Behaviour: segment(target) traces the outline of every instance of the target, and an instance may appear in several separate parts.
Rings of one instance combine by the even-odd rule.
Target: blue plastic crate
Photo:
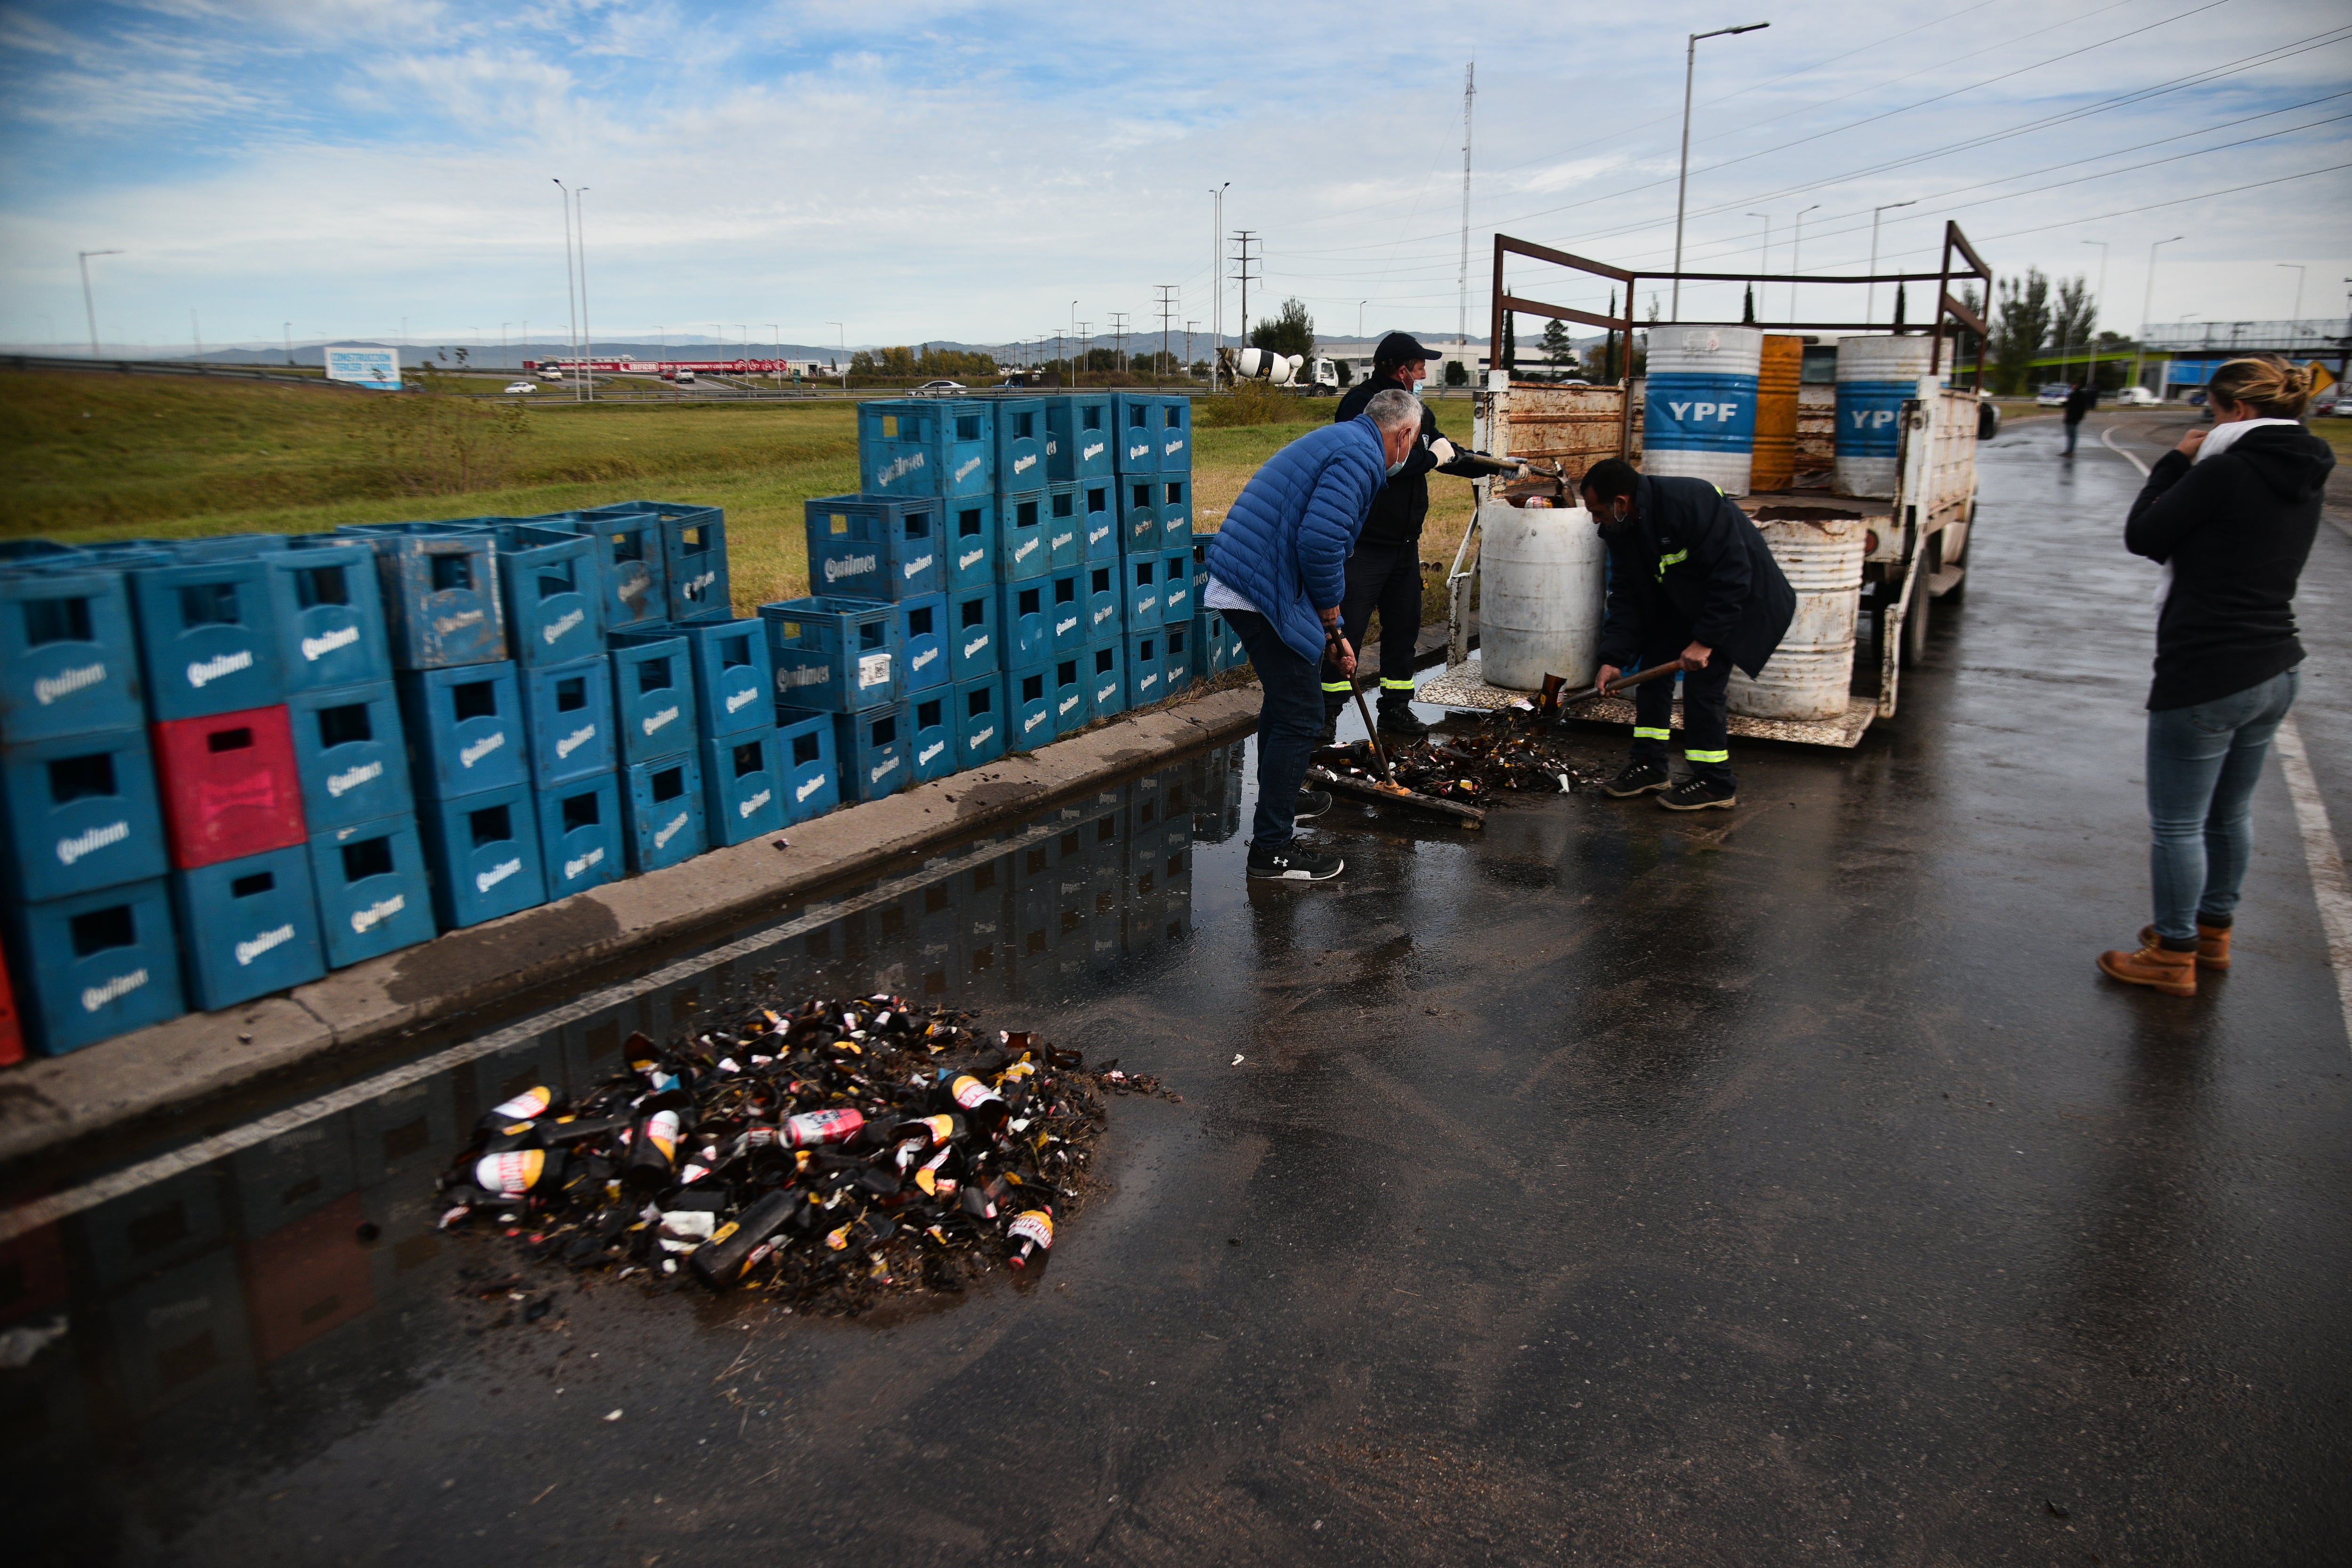
[[[1088,700],[1094,718],[1107,718],[1126,710],[1128,707],[1123,637],[1116,637],[1089,646],[1085,655],[1088,683]]]
[[[612,637],[613,690],[621,764],[625,767],[692,752],[698,735],[696,694],[688,641],[673,628],[663,627],[616,634]]]
[[[1156,474],[1160,468],[1160,398],[1154,395],[1121,393],[1116,395],[1115,420],[1116,425],[1115,469],[1120,476]]]
[[[772,666],[763,625],[757,617],[690,623],[675,628],[688,643],[688,665],[692,675],[698,721],[706,739],[773,728]]]
[[[530,773],[519,681],[511,662],[496,663],[397,673],[395,683],[412,759],[412,787],[419,796],[455,797],[528,784]]]
[[[1076,732],[1091,721],[1092,662],[1083,648],[1056,653],[1051,665],[1054,689],[1053,728],[1056,739]]]
[[[836,808],[841,799],[834,715],[801,713],[791,722],[782,724],[776,731],[785,781],[784,807],[787,825],[808,820]]]
[[[1074,568],[1085,559],[1085,546],[1079,506],[1081,485],[1076,481],[1049,483],[1046,493],[1047,556],[1050,569],[1057,571]]]
[[[1192,537],[1192,479],[1190,473],[1171,473],[1163,471],[1158,483],[1159,514],[1163,547],[1171,549],[1189,548]]]
[[[613,665],[609,657],[602,652],[570,663],[522,672],[520,679],[530,780],[541,789],[609,773],[619,764],[618,724],[613,696]]]
[[[144,689],[128,592],[121,571],[67,556],[44,558],[52,564],[16,564],[0,570],[0,742],[14,743],[137,726],[145,721]]]
[[[1168,626],[1189,626],[1197,602],[1192,581],[1192,552],[1188,545],[1161,552],[1160,586],[1162,624]]]
[[[1089,639],[1084,572],[1073,570],[1054,573],[1046,581],[1052,648],[1057,653],[1073,652],[1084,647]]]
[[[902,602],[898,606],[899,629],[904,669],[904,690],[909,695],[950,682],[950,642],[947,626],[949,596],[942,593]]]
[[[1034,491],[997,496],[996,580],[1001,583],[1034,580],[1045,575],[1051,566],[1050,535],[1047,528],[1048,495],[1043,489]]]
[[[997,499],[992,497],[961,497],[945,504],[946,535],[941,544],[946,563],[946,585],[950,591],[992,584],[995,580],[998,526]]]
[[[832,715],[842,799],[864,802],[883,798],[908,786],[911,772],[905,732],[906,712],[904,703],[853,714]],[[788,711],[782,716],[797,723],[808,717],[804,712]]]
[[[195,1009],[211,1011],[321,978],[327,971],[307,843],[172,873],[170,885],[180,924],[181,953],[188,998]]]
[[[1127,706],[1132,710],[1156,702],[1165,696],[1161,629],[1155,628],[1131,632],[1125,637],[1123,651],[1127,680]]]
[[[1005,675],[1006,752],[1028,752],[1054,739],[1054,670],[1049,660],[1010,670]]]
[[[26,563],[55,563],[82,555],[81,548],[40,538],[0,541],[0,567]]]
[[[609,772],[539,789],[534,802],[549,902],[621,879],[626,868],[619,774]]]
[[[946,616],[950,634],[949,658],[950,679],[958,683],[1001,671],[1003,665],[998,588],[992,584],[948,594]]]
[[[994,399],[994,479],[997,488],[1007,491],[1035,489],[1047,478],[1045,456],[1047,427],[1045,399],[1038,396]]]
[[[669,618],[682,625],[731,618],[731,586],[723,510],[709,507],[675,507],[662,505],[661,515]]]
[[[1195,674],[1204,678],[1222,673],[1226,667],[1226,654],[1222,612],[1196,607],[1192,626]]]
[[[1114,427],[1114,395],[1108,393],[1059,395],[1046,399],[1046,479],[1053,480],[1069,480],[1108,476],[1115,472],[1113,440]]]
[[[1162,689],[1164,695],[1172,695],[1186,689],[1195,677],[1192,630],[1191,621],[1164,625],[1161,630]]]
[[[1006,742],[1005,681],[1001,674],[992,673],[955,683],[950,700],[954,731],[954,750],[959,771],[968,770],[1002,757]]]
[[[1131,631],[1155,626],[1162,622],[1160,574],[1164,560],[1156,552],[1130,554],[1121,564],[1125,619]]]
[[[160,878],[37,904],[0,903],[0,919],[9,933],[10,971],[26,1044],[43,1055],[60,1055],[110,1037],[179,1016],[186,1010],[171,905],[165,880]]]
[[[763,833],[778,831],[785,826],[785,780],[777,730],[773,727],[702,742],[699,759],[705,798],[706,835],[712,847],[742,843]]]
[[[670,619],[670,603],[661,518],[653,513],[600,509],[592,512],[555,514],[526,521],[584,535],[592,539],[604,632],[609,633]]]
[[[157,789],[147,734],[136,727],[100,734],[50,738],[0,748],[0,865],[8,895],[15,901],[39,902],[163,876],[168,868]]]
[[[982,400],[967,398],[876,400],[858,405],[858,437],[861,493],[888,496],[925,495],[951,497],[989,493],[995,488],[993,406]]]
[[[288,715],[302,795],[305,828],[310,835],[413,812],[414,803],[406,735],[394,680],[387,679],[334,689],[295,692],[288,699]]]
[[[955,742],[955,689],[943,686],[917,693],[905,702],[908,758],[912,783],[922,783],[951,775],[959,769]]]
[[[705,852],[709,845],[699,760],[692,752],[649,761],[625,768],[619,775],[625,842],[631,871],[642,873],[677,865]]]
[[[1076,506],[1081,521],[1081,559],[1086,563],[1116,562],[1122,553],[1123,536],[1118,507],[1119,482],[1114,475],[1076,481]]]
[[[284,676],[266,572],[257,554],[240,557],[136,566],[128,574],[145,680],[149,717],[155,721],[195,718],[276,704],[284,699]]]
[[[417,821],[430,879],[436,920],[443,930],[460,929],[538,906],[546,901],[543,856],[530,785],[518,784],[454,798],[419,797]]]
[[[1089,563],[1084,570],[1081,598],[1085,608],[1084,640],[1089,646],[1123,634],[1125,627],[1124,572],[1119,563],[1115,560],[1103,563]]]
[[[260,555],[279,639],[284,684],[288,695],[389,680],[392,673],[391,651],[374,552],[365,541],[331,534],[293,537]]]
[[[821,594],[898,601],[943,590],[949,579],[953,558],[949,551],[943,519],[959,511],[982,513],[977,531],[984,535],[989,497],[948,502],[934,497],[884,498],[844,495],[806,501],[804,514],[811,584]]]
[[[1151,476],[1120,475],[1118,480],[1120,523],[1120,547],[1123,556],[1160,549],[1162,536],[1159,510],[1159,482]]]
[[[1051,583],[1045,578],[1032,581],[1008,582],[998,586],[998,625],[1003,645],[1003,661],[1006,668],[1023,668],[1049,658],[1054,645],[1051,608]]]
[[[1183,395],[1160,395],[1156,400],[1158,406],[1159,469],[1165,474],[1190,471],[1192,466],[1192,407],[1191,398]]]
[[[523,670],[566,663],[601,652],[604,646],[604,599],[598,577],[595,548],[592,539],[566,531],[520,523],[502,523],[487,530],[495,542],[501,600],[513,661]]]
[[[329,969],[339,969],[432,939],[436,932],[426,862],[414,816],[404,814],[315,833],[307,848],[326,962]]]
[[[774,671],[777,707],[851,713],[893,704],[903,695],[903,664],[895,605],[833,596],[815,596],[761,605]]]
[[[507,658],[503,608],[498,590],[494,540],[477,521],[347,525],[336,531],[367,541],[374,550],[394,668],[418,670],[498,661]]]

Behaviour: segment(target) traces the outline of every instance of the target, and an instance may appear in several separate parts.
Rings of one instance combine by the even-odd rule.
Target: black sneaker
[[[1414,743],[1425,739],[1429,732],[1428,726],[1412,712],[1407,703],[1383,701],[1378,706],[1376,721],[1378,729],[1382,736]]]
[[[1737,804],[1736,786],[1722,782],[1692,775],[1660,796],[1658,803],[1663,808],[1679,811],[1692,811],[1712,807],[1731,807]]]
[[[1344,859],[1339,856],[1311,851],[1295,842],[1277,850],[1264,851],[1252,847],[1247,857],[1247,875],[1250,879],[1285,879],[1312,881],[1333,879],[1344,870]]]
[[[1602,786],[1604,793],[1613,797],[1623,798],[1651,792],[1668,790],[1673,783],[1667,768],[1660,763],[1637,760],[1629,763],[1620,773]]]

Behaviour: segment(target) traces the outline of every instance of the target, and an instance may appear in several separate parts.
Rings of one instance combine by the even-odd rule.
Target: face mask
[[[1405,462],[1401,461],[1388,466],[1386,469],[1386,477],[1392,479],[1403,470]]]

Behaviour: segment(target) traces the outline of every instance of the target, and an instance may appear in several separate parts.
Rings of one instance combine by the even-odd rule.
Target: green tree
[[[1469,377],[1464,363],[1459,359],[1449,359],[1444,363],[1444,384],[1451,388],[1467,385]]]
[[[1302,300],[1295,297],[1286,300],[1274,317],[1262,321],[1250,331],[1250,344],[1260,349],[1286,354],[1309,355],[1314,352],[1315,331],[1313,321]]]
[[[2052,343],[2062,352],[2083,350],[2091,342],[2096,323],[2097,304],[2089,289],[2086,276],[2077,274],[2075,279],[2060,283],[2053,312]]]
[[[2011,278],[2000,279],[1990,354],[1994,369],[1995,390],[2014,394],[2023,389],[2031,373],[2032,362],[2049,338],[2053,321],[2049,279],[2036,268],[2029,268],[2023,279]]]

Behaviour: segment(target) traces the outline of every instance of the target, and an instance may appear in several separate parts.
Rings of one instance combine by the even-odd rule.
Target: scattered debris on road
[[[1492,796],[1509,793],[1555,795],[1596,787],[1611,771],[1587,757],[1571,754],[1569,735],[1539,715],[1535,703],[1523,701],[1411,744],[1391,746],[1387,753],[1398,783],[1412,792],[1444,800],[1485,805]],[[1378,761],[1369,741],[1318,751],[1314,760],[1338,775],[1370,780],[1379,777]]]

